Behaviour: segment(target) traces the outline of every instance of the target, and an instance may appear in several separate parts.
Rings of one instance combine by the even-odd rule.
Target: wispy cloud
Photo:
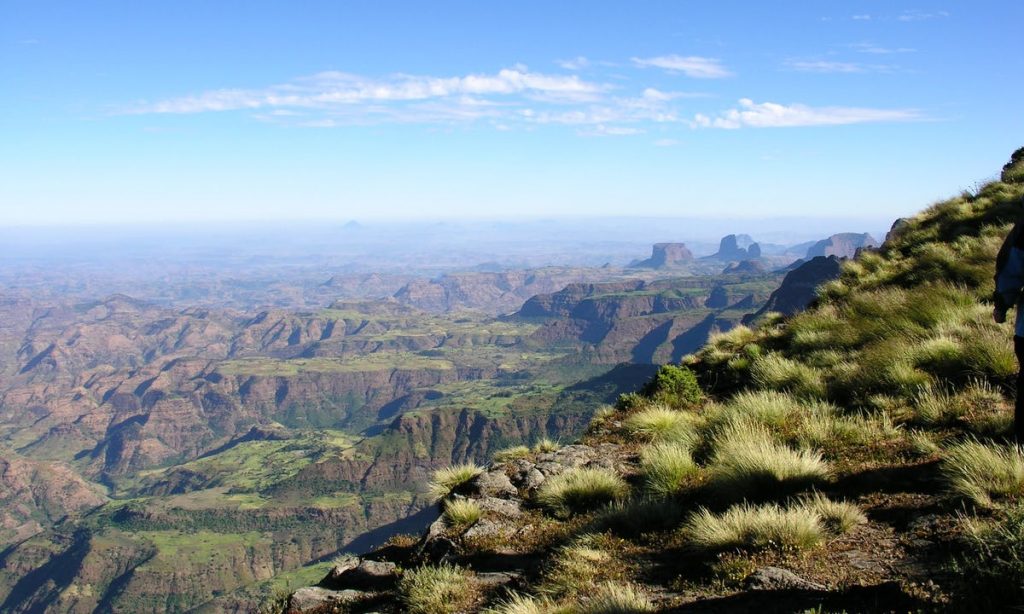
[[[856,14],[851,16],[851,19],[857,21],[868,21],[872,20],[872,15],[868,14]]]
[[[528,71],[524,66],[500,70],[497,74],[470,75],[459,77],[432,77],[408,75],[397,75],[383,79],[374,79],[342,72],[324,72],[260,90],[223,89],[151,103],[142,103],[126,111],[130,113],[167,113],[180,114],[251,109],[296,108],[334,108],[358,104],[412,102],[463,97],[461,102],[472,101],[472,96],[537,96],[549,100],[576,102],[595,100],[606,87],[600,84],[585,81],[574,75],[552,75]]]
[[[861,63],[821,60],[788,60],[784,66],[790,70],[800,72],[823,73],[887,73],[896,71],[896,66],[881,64],[865,64]]]
[[[662,138],[654,141],[653,145],[657,147],[673,147],[678,145],[682,143],[678,139],[666,138]]]
[[[566,60],[560,60],[556,61],[557,65],[566,70],[577,71],[586,68],[590,65],[590,61],[585,56],[576,56],[578,57]]]
[[[690,125],[696,128],[708,128],[737,129],[745,127],[762,128],[787,127],[830,126],[884,122],[900,122],[915,121],[923,119],[919,111],[912,109],[885,109],[854,107],[812,107],[800,104],[785,105],[771,102],[757,103],[749,99],[740,99],[738,108],[727,110],[714,117],[697,113]]]
[[[653,67],[676,73],[680,73],[692,78],[715,79],[732,76],[731,72],[725,68],[719,59],[694,56],[667,55],[649,58],[632,58],[633,63],[640,67]]]
[[[916,49],[903,47],[886,47],[869,42],[862,42],[849,45],[850,48],[860,53],[882,55],[908,53],[916,52]]]
[[[949,12],[945,11],[928,12],[919,10],[906,10],[895,18],[899,21],[908,22],[917,21],[921,21],[946,18],[950,16]]]

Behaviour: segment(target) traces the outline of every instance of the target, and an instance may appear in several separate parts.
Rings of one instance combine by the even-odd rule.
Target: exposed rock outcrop
[[[693,260],[694,256],[684,243],[658,243],[653,245],[651,257],[645,260],[634,262],[629,266],[640,268],[654,268],[656,269],[677,267]]]
[[[853,258],[859,248],[878,246],[877,242],[869,233],[838,233],[816,243],[807,250],[806,258],[835,256],[841,258]]]
[[[767,302],[757,312],[745,318],[743,322],[750,322],[768,312],[776,312],[791,315],[805,309],[817,296],[817,288],[825,282],[838,278],[841,270],[841,260],[835,256],[819,256],[809,260],[787,273],[780,287],[772,293]]]
[[[721,239],[718,251],[713,255],[705,258],[716,259],[726,261],[739,261],[758,258],[762,255],[760,246],[749,235],[743,234],[736,235],[730,234]]]

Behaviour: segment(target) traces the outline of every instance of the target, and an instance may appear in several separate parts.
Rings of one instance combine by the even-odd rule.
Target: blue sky
[[[76,1],[0,0],[0,225],[235,220],[573,217],[584,216],[837,216],[892,220],[990,177],[1024,139],[1024,46],[1019,35],[1024,13],[1020,2],[461,2]]]

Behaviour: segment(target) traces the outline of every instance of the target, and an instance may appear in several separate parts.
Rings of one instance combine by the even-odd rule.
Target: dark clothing
[[[1020,368],[1017,379],[1014,424],[1014,431],[1017,443],[1024,443],[1024,337],[1018,336],[1014,336],[1014,349]]]

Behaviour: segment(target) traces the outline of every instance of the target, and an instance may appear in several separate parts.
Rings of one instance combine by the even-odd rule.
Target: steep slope
[[[1010,325],[992,323],[988,301],[994,256],[1024,202],[1024,152],[1019,151],[1004,171],[1003,179],[930,208],[897,229],[880,249],[843,264],[841,277],[822,286],[816,307],[789,318],[767,315],[757,329],[739,327],[715,337],[681,367],[665,366],[641,394],[623,395],[615,408],[600,412],[579,445],[508,449],[487,467],[461,466],[434,474],[434,491],[444,513],[421,538],[398,540],[365,558],[341,561],[318,586],[295,593],[285,609],[307,612],[344,605],[345,611],[491,611],[501,613],[700,611],[1004,611],[1024,600],[1024,451],[1008,442],[1015,370]]]

